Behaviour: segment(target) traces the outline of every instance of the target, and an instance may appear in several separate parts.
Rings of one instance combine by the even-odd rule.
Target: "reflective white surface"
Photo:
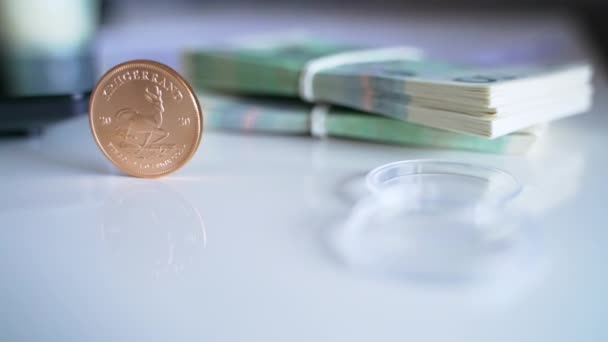
[[[176,174],[155,181],[121,176],[104,158],[93,142],[85,116],[57,125],[37,139],[0,141],[0,272],[0,341],[407,341],[600,341],[608,339],[608,289],[606,205],[608,162],[608,119],[606,115],[608,89],[600,78],[593,112],[584,116],[563,120],[552,125],[538,150],[526,157],[509,157],[462,152],[398,147],[342,140],[321,141],[303,137],[251,136],[206,132],[196,157]],[[344,223],[355,200],[364,193],[364,174],[373,168],[392,161],[420,158],[443,159],[498,167],[514,174],[525,186],[518,205],[533,218],[524,229],[532,234],[521,234],[489,262],[481,281],[452,283],[385,277],[347,265],[333,252],[327,233]]]

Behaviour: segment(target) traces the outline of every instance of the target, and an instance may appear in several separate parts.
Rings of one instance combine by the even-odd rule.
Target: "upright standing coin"
[[[167,66],[156,62],[143,60],[135,60],[117,65],[100,78],[93,92],[90,102],[90,125],[97,144],[105,155],[121,170],[129,175],[149,178],[162,176],[175,171],[185,164],[194,154],[199,144],[202,132],[203,114],[197,99],[189,84],[174,70]]]

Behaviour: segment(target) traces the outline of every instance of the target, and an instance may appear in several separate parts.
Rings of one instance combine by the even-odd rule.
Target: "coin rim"
[[[144,59],[136,59],[120,63],[114,66],[107,71],[100,77],[92,91],[89,102],[89,125],[93,136],[98,147],[109,161],[121,171],[127,175],[142,178],[158,178],[172,173],[180,169],[190,161],[198,149],[203,134],[204,114],[195,92],[190,84],[174,69],[165,64],[156,61]],[[130,172],[113,160],[103,147],[94,129],[93,108],[93,103],[96,98],[98,93],[98,89],[104,81],[116,70],[131,64],[147,64],[165,71],[175,78],[188,90],[189,96],[193,99],[199,119],[198,122],[199,130],[194,145],[187,157],[183,159],[179,166],[157,174],[147,175],[140,172]]]

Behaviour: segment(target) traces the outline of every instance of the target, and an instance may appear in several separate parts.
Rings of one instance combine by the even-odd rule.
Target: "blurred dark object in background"
[[[46,96],[24,97],[4,97],[0,99],[0,136],[6,136],[36,134],[40,133],[45,126],[67,118],[82,114],[88,112],[88,106],[89,92],[81,95],[63,96]]]
[[[83,107],[95,81],[93,50],[92,44],[97,24],[99,9],[99,1],[83,0],[60,0],[56,1],[36,0],[8,0],[0,2],[0,132],[37,131],[48,124],[74,115],[86,113],[86,106]]]
[[[601,2],[595,3],[591,2],[588,4],[581,5],[578,9],[580,13],[580,17],[592,40],[595,46],[601,54],[602,58],[602,63],[608,61],[608,24],[607,20],[608,16],[608,4],[605,2]]]

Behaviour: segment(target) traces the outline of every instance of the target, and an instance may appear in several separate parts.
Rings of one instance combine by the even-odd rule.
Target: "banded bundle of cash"
[[[364,50],[324,43],[302,42],[256,48],[223,48],[188,51],[184,54],[185,66],[190,79],[196,87],[250,94],[296,97],[308,102],[335,104],[407,122],[448,131],[494,139],[538,124],[587,111],[591,104],[592,88],[590,84],[593,69],[586,63],[540,66],[521,66],[475,67],[434,61],[422,58],[418,50],[410,48],[397,48]]]
[[[527,152],[543,131],[541,127],[513,133],[494,139],[489,139],[431,128],[366,113],[338,106],[312,105],[293,99],[282,99],[263,97],[239,96],[207,91],[199,94],[205,113],[205,126],[210,128],[243,132],[256,132],[297,135],[311,135],[318,138],[331,137],[338,137],[394,144],[470,150],[481,152],[508,154],[519,154]]]

